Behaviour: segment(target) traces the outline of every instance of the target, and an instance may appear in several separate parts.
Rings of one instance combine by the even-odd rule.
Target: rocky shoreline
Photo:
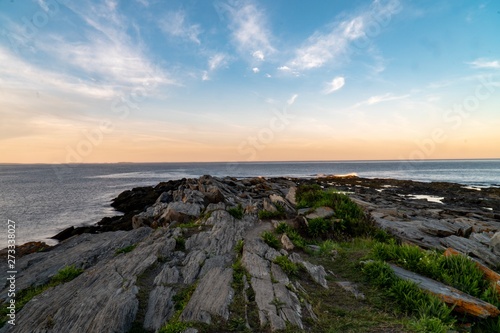
[[[314,184],[344,192],[364,210],[373,223],[402,241],[426,248],[444,249],[450,246],[493,268],[500,267],[500,188],[473,189],[450,183],[427,183],[388,179],[364,179],[356,177],[325,177],[310,179],[276,178],[260,178],[242,179],[204,176],[197,179],[184,179],[161,183],[154,187],[137,188],[121,193],[111,204],[124,215],[106,218],[94,226],[66,229],[54,237],[62,242],[40,253],[35,245],[17,260],[17,290],[45,284],[62,268],[73,265],[84,272],[70,282],[48,289],[28,302],[17,315],[17,326],[3,326],[0,332],[128,332],[134,327],[140,327],[145,332],[156,332],[168,321],[212,323],[233,320],[233,303],[238,291],[234,286],[235,260],[239,260],[246,273],[243,284],[245,296],[244,326],[253,329],[281,330],[291,325],[303,330],[316,316],[310,302],[304,297],[301,285],[291,280],[275,261],[282,256],[302,265],[318,288],[329,288],[325,268],[302,259],[300,252],[286,247],[278,251],[261,240],[262,232],[273,230],[279,219],[294,224],[307,223],[309,211],[296,210],[295,191],[299,185]],[[191,295],[181,309],[176,301],[188,288]],[[0,277],[5,282],[7,270],[2,260]],[[7,300],[7,285],[0,291],[0,301]],[[261,210],[276,218],[264,219]],[[198,332],[195,328],[185,332]]]

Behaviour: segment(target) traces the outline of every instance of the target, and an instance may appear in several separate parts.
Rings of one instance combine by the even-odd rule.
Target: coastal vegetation
[[[321,264],[331,273],[328,280],[332,281],[348,279],[360,288],[366,296],[366,307],[361,312],[349,311],[349,306],[343,305],[341,309],[329,304],[330,291],[307,290],[319,314],[319,320],[311,324],[315,328],[322,328],[326,332],[364,332],[380,324],[381,319],[385,325],[393,325],[406,332],[426,332],[445,333],[452,329],[461,332],[498,332],[500,322],[498,318],[480,319],[454,312],[454,308],[435,296],[419,288],[418,284],[398,278],[388,263],[392,263],[411,271],[436,280],[499,307],[500,303],[499,296],[493,285],[489,282],[473,260],[461,255],[445,256],[442,251],[424,250],[417,246],[401,244],[382,230],[378,229],[362,209],[349,199],[346,195],[315,185],[305,185],[297,189],[297,206],[311,210],[321,207],[330,207],[336,212],[333,216],[326,218],[315,218],[308,220],[307,226],[293,226],[289,223],[280,222],[273,232],[266,232],[261,236],[270,247],[280,249],[278,238],[285,233],[292,242],[311,262]],[[286,256],[279,256],[274,261],[291,277],[303,282],[298,274],[300,267],[296,265]],[[321,316],[322,311],[335,314],[333,319],[329,316]],[[340,304],[350,303],[345,297]],[[350,317],[347,324],[344,317]]]

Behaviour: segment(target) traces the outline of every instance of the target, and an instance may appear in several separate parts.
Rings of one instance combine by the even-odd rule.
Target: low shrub
[[[271,247],[277,250],[279,250],[281,247],[281,243],[273,233],[268,231],[264,231],[261,236],[265,243]]]
[[[228,213],[232,216],[237,219],[242,219],[244,214],[244,212],[243,208],[241,204],[239,204],[235,207],[234,207],[227,209]]]
[[[322,218],[315,218],[308,221],[308,225],[307,230],[310,237],[315,238],[326,238],[332,234],[333,230],[333,224],[331,220]]]
[[[292,276],[297,276],[299,272],[300,268],[297,264],[293,263],[287,256],[282,255],[275,258],[273,262],[280,266],[281,268],[287,275]]]

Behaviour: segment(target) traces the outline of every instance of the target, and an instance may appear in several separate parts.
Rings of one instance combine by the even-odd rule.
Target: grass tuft
[[[261,236],[265,243],[271,247],[277,250],[279,250],[281,247],[281,243],[273,233],[268,231],[264,231]]]
[[[115,251],[115,255],[122,254],[122,253],[126,253],[130,252],[135,249],[136,245],[137,244],[132,244],[134,245],[131,245],[124,247],[120,249],[118,249]]]
[[[227,210],[230,215],[237,219],[242,219],[244,214],[243,208],[241,204],[239,204],[235,207],[230,208]]]

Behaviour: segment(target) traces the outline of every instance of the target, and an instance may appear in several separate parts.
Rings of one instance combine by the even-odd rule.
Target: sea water
[[[93,224],[100,221],[102,217],[120,214],[110,207],[111,200],[123,191],[134,187],[155,185],[160,182],[175,179],[197,177],[207,174],[215,176],[252,177],[256,176],[273,177],[279,176],[292,177],[313,177],[319,175],[339,175],[354,174],[360,177],[407,179],[427,182],[436,181],[452,182],[474,187],[500,186],[500,160],[435,160],[414,162],[391,161],[287,162],[224,163],[136,163],[60,165],[32,165],[0,164],[0,218],[5,231],[8,219],[16,221],[16,243],[20,244],[30,241],[42,240],[54,244],[49,238],[67,227]],[[1,232],[0,249],[7,245],[7,232]]]

